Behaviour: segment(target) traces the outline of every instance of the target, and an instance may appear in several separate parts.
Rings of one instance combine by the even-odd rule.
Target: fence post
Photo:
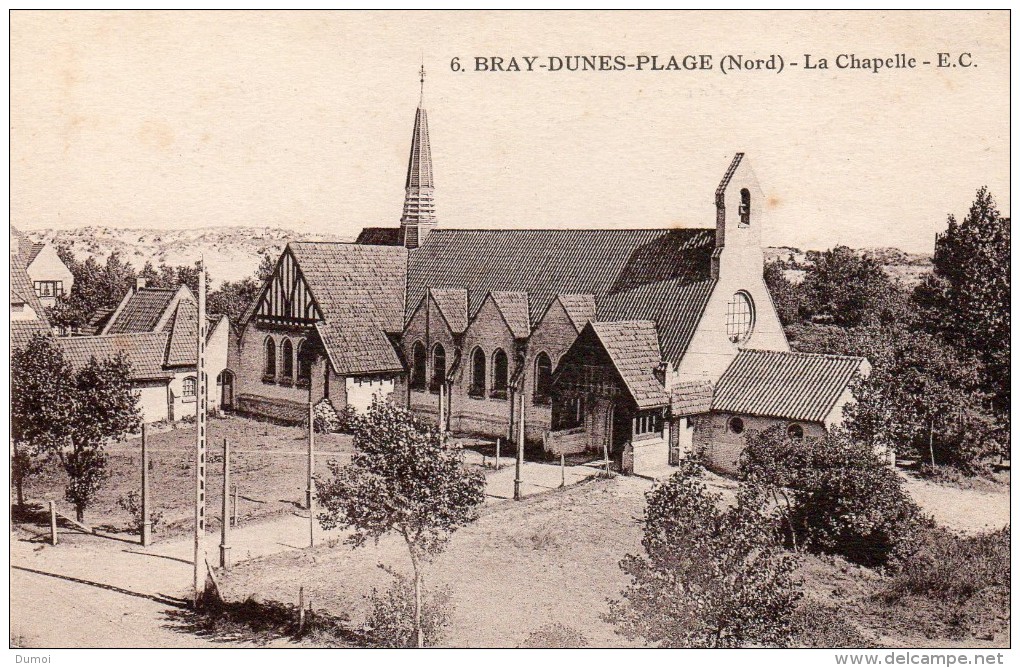
[[[51,543],[54,547],[58,543],[57,528],[57,516],[55,504],[55,501],[51,500],[49,501],[50,519]]]
[[[238,485],[234,482],[233,489],[233,518],[232,522],[235,529],[238,525],[238,510],[239,506],[238,495]]]
[[[495,470],[498,471],[500,467],[500,441],[501,441],[500,437],[496,437],[495,455],[496,459],[495,460]]]
[[[524,456],[525,434],[524,397],[523,392],[521,394],[519,427],[518,434],[518,445],[516,463],[514,487],[514,500],[521,500],[521,485],[522,481],[521,476]]]
[[[230,550],[229,541],[229,531],[230,519],[229,515],[230,479],[230,452],[228,438],[223,438],[223,492],[221,522],[220,567],[224,569],[229,569],[230,565],[229,560],[229,554]]]
[[[308,419],[309,423],[308,432],[308,460],[307,483],[307,505],[309,513],[309,530],[310,546],[314,547],[315,543],[314,538],[315,514],[313,506],[314,476],[314,406],[310,400],[308,406]]]
[[[304,590],[303,586],[299,588],[299,599],[298,606],[299,610],[298,615],[298,632],[299,634],[303,629],[305,621]]]
[[[561,452],[560,456],[561,472],[561,483],[560,487],[565,487],[565,455]]]
[[[147,426],[144,422],[141,426],[142,471],[141,502],[142,521],[141,542],[143,547],[148,547],[151,543],[151,535],[152,529],[150,505],[149,475],[148,468]]]

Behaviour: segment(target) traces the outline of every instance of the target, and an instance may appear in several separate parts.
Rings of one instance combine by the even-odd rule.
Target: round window
[[[728,338],[734,343],[744,343],[749,339],[753,331],[755,318],[753,301],[748,293],[742,291],[735,293],[727,305],[726,322],[726,330]]]
[[[738,417],[734,417],[729,420],[728,426],[731,432],[737,434],[741,434],[744,430],[744,423],[742,419]]]
[[[787,432],[790,438],[799,440],[804,437],[804,432],[802,426],[798,424],[794,423],[789,425]]]

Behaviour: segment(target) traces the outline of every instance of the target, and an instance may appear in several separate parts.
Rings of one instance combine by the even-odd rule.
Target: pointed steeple
[[[420,71],[421,92],[414,125],[405,190],[405,199],[401,221],[401,243],[408,248],[417,248],[426,236],[437,224],[434,196],[433,168],[429,140],[427,114],[424,105],[424,88],[425,70],[423,65]]]

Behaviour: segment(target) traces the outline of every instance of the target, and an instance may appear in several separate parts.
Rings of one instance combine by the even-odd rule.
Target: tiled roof
[[[641,319],[655,322],[659,334],[663,359],[676,366],[683,358],[700,321],[716,283],[712,278],[691,283],[678,278],[640,286],[630,291],[610,294],[597,303],[597,318],[601,321],[624,319]]]
[[[527,292],[495,291],[491,293],[493,301],[502,314],[511,332],[515,338],[527,338],[531,331]]]
[[[598,337],[628,389],[639,409],[645,409],[666,406],[669,402],[662,384],[656,377],[655,372],[661,363],[661,358],[655,323],[648,321],[619,321],[615,322],[593,322],[589,323]]]
[[[399,227],[368,227],[363,229],[354,243],[367,245],[397,246],[401,244]]]
[[[589,321],[596,319],[596,309],[594,295],[590,294],[559,294],[557,297],[567,314],[578,333]]]
[[[166,365],[171,367],[180,366],[193,366],[197,364],[197,337],[198,305],[188,300],[183,300],[177,304],[174,315],[163,330],[169,333],[166,356]]]
[[[467,304],[468,298],[467,291],[463,289],[438,289],[430,291],[434,301],[447,321],[453,333],[458,334],[462,333],[466,330],[468,322],[468,315]]]
[[[733,176],[744,157],[744,152],[736,153],[722,179],[716,189],[715,194],[716,204],[722,203],[726,191]]]
[[[364,374],[376,372],[401,370],[403,366],[386,332],[400,332],[403,326],[406,253],[405,248],[338,243],[311,242],[295,242],[288,245],[325,319],[316,325],[334,368],[339,374]]]
[[[867,369],[867,360],[860,357],[750,350],[744,350],[739,353],[724,373],[716,386],[712,409],[718,411],[817,422],[823,421],[832,410],[840,396],[857,373]]]
[[[713,387],[711,383],[706,381],[689,381],[676,384],[672,389],[670,395],[671,412],[673,416],[680,417],[690,416],[709,412],[712,406],[713,396]]]
[[[91,357],[101,360],[123,353],[131,365],[131,380],[165,379],[173,377],[173,372],[163,368],[168,334],[159,332],[93,336],[68,337],[60,337],[56,339],[65,357],[76,369],[85,365]]]
[[[46,244],[41,242],[34,242],[26,250],[25,256],[26,264],[30,265],[43,249],[45,248]]]
[[[27,273],[24,258],[19,254],[10,256],[10,291],[11,303],[25,303],[35,314],[35,318],[28,320],[11,320],[10,327],[12,349],[24,347],[35,333],[52,334],[44,308],[35,292],[32,282]],[[16,229],[12,227],[12,232],[19,235]]]
[[[598,303],[607,295],[627,291],[646,284],[672,279],[682,283],[705,280],[710,277],[710,263],[715,241],[715,229],[573,230],[457,230],[440,228],[430,232],[423,244],[408,254],[406,311],[414,310],[427,288],[461,288],[469,290],[469,310],[473,313],[490,291],[515,291],[528,293],[531,321],[537,320],[557,294],[591,293]]]
[[[141,288],[131,294],[121,310],[108,325],[105,334],[152,332],[161,318],[169,307],[179,289],[147,288]]]
[[[85,325],[80,328],[83,335],[95,335],[102,331],[102,330],[115,310],[112,308],[99,308],[93,315]]]

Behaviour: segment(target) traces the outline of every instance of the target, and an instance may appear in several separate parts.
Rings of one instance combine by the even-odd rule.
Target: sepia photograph
[[[1002,665],[1011,657],[1010,402],[1010,11],[319,11],[11,10],[9,15],[10,409],[9,661],[16,664],[90,660],[49,650],[147,650],[100,655],[115,665],[157,660],[169,649],[751,649],[795,665]],[[760,660],[761,654],[649,653],[654,661]],[[210,666],[231,654],[169,654]],[[254,652],[230,659],[277,663],[281,655]]]

